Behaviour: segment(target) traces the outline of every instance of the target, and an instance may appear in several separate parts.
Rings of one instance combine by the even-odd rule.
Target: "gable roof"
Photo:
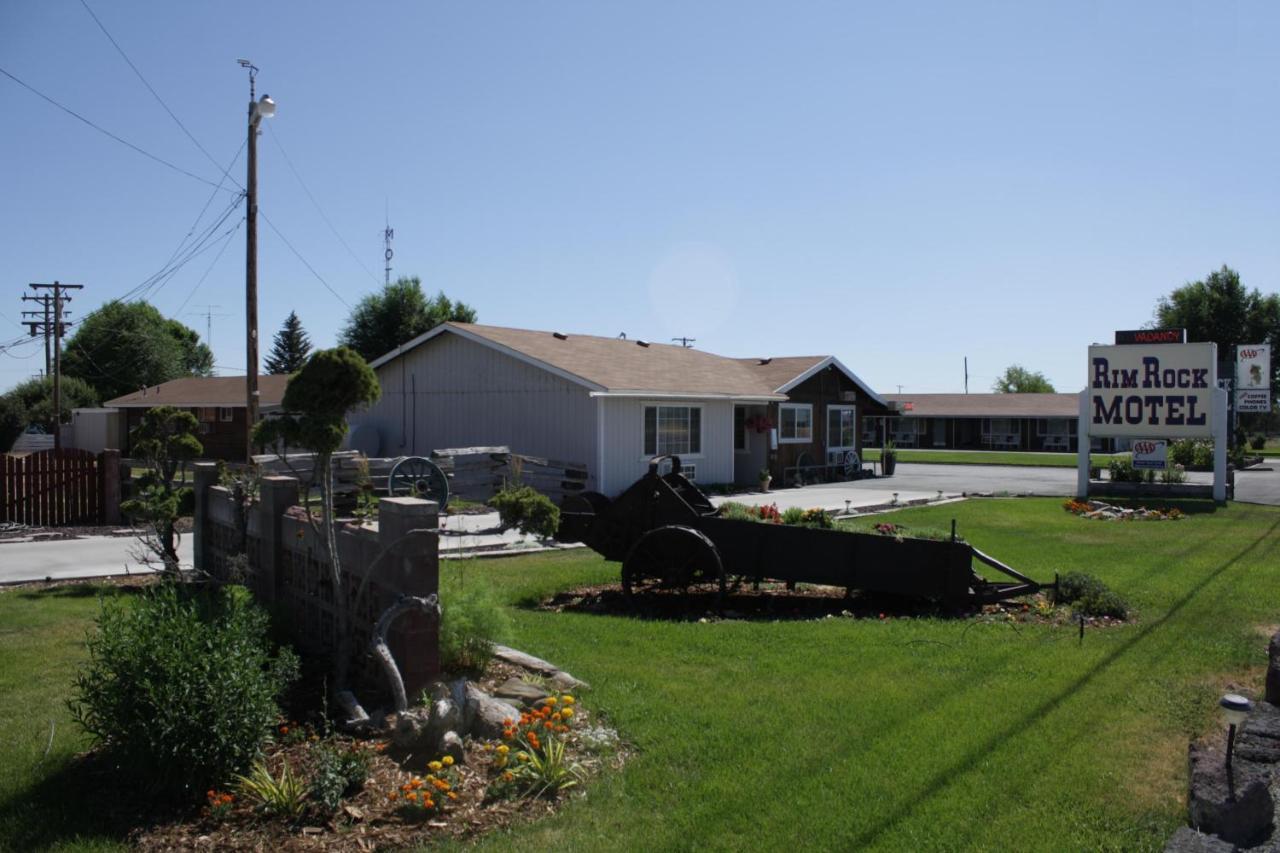
[[[439,335],[450,333],[492,348],[588,388],[592,396],[645,396],[715,398],[761,401],[785,401],[785,389],[807,377],[806,372],[819,369],[835,359],[821,356],[773,360],[762,366],[760,359],[734,359],[687,347],[630,339],[518,329],[451,322],[440,325],[370,363],[375,369]],[[875,394],[846,369],[845,373],[879,401]]]
[[[998,417],[1073,418],[1079,415],[1079,395],[1067,393],[978,393],[974,394],[897,394],[885,395],[886,399],[898,405],[899,415],[907,417]]]
[[[834,356],[798,356],[796,357],[779,357],[764,359],[739,359],[769,383],[777,393],[786,393],[828,366],[834,366],[873,400],[888,409],[887,400],[878,394]]]
[[[246,405],[246,378],[242,376],[224,377],[184,377],[139,390],[105,402],[103,406],[119,408],[147,408],[163,405],[182,407],[242,407]],[[260,375],[259,380],[259,406],[264,409],[280,406],[289,375]]]

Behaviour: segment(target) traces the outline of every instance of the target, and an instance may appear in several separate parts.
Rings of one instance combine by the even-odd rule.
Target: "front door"
[[[945,419],[941,418],[935,418],[932,423],[933,427],[932,431],[933,437],[932,443],[935,448],[946,446],[946,435],[947,423]]]

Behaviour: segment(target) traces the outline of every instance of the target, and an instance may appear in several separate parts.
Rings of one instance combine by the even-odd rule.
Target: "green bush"
[[[1264,434],[1256,434],[1249,440],[1249,445],[1252,450],[1262,450],[1265,448],[1267,439]]]
[[[719,510],[719,516],[725,519],[741,521],[759,521],[758,516],[752,512],[750,507],[739,502],[727,501],[720,505]]]
[[[1092,575],[1080,572],[1071,572],[1060,577],[1054,598],[1055,604],[1072,604],[1077,612],[1087,616],[1105,616],[1124,620],[1128,614],[1128,606],[1125,600]]]
[[[1144,471],[1134,468],[1130,456],[1117,456],[1112,458],[1108,466],[1111,482],[1142,482]]]
[[[805,518],[805,510],[798,507],[790,507],[782,512],[782,523],[788,525],[801,525]]]
[[[249,766],[280,712],[275,700],[297,675],[297,657],[288,649],[270,650],[268,617],[240,586],[206,590],[166,583],[130,601],[105,601],[87,645],[89,661],[76,677],[70,708],[75,720],[118,759],[123,769],[135,778],[183,792],[203,792]]]
[[[353,795],[363,788],[371,766],[371,756],[366,750],[355,747],[342,748],[323,742],[314,751],[314,762],[310,794],[310,798],[328,813],[336,812],[343,798]]]
[[[473,582],[450,590],[441,590],[440,654],[442,667],[449,671],[482,670],[492,658],[494,644],[504,642],[510,638],[511,624],[508,616],[487,586]]]
[[[549,498],[528,486],[509,486],[502,489],[489,500],[489,505],[498,510],[503,526],[518,528],[521,532],[545,538],[552,538],[559,529],[560,511]]]
[[[1168,460],[1170,464],[1180,464],[1189,468],[1212,468],[1214,451],[1213,443],[1209,441],[1189,439],[1183,439],[1170,443],[1168,450]]]

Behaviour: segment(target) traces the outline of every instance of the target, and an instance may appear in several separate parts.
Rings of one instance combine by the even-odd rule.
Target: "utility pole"
[[[967,364],[967,355],[964,359],[964,387],[966,396],[969,392],[969,374]]]
[[[29,286],[34,290],[51,290],[53,294],[42,294],[36,297],[23,297],[35,301],[44,301],[46,319],[49,305],[53,306],[53,320],[44,322],[32,321],[27,323],[34,337],[37,325],[43,326],[47,338],[51,331],[53,337],[52,375],[53,381],[54,445],[56,450],[62,450],[60,426],[61,421],[60,364],[61,339],[64,331],[63,312],[63,303],[71,301],[71,297],[65,296],[63,291],[84,289],[82,284],[64,284],[56,281],[51,284],[30,282]]]
[[[256,98],[255,79],[259,69],[248,60],[242,59],[238,63],[249,71],[250,97],[248,115],[246,205],[246,347],[246,462],[252,463],[253,447],[252,432],[258,416],[259,404],[258,381],[257,265],[257,139],[261,118],[274,116],[275,102],[265,93],[259,102]]]
[[[37,302],[43,310],[35,311],[23,311],[22,316],[27,317],[40,317],[40,320],[23,321],[29,328],[31,337],[35,337],[37,325],[42,329],[44,341],[45,360],[44,377],[52,376],[51,345],[52,330],[50,322],[50,309],[52,305],[52,295],[40,295],[36,296],[24,295],[23,301]]]

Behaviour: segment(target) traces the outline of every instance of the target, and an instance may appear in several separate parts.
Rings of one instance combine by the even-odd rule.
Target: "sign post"
[[[1137,439],[1213,439],[1215,443],[1215,464],[1214,499],[1224,501],[1226,490],[1226,440],[1228,432],[1225,392],[1217,387],[1217,352],[1215,343],[1154,342],[1122,345],[1090,345],[1088,386],[1081,396],[1077,496],[1087,497],[1089,440],[1092,436]]]

